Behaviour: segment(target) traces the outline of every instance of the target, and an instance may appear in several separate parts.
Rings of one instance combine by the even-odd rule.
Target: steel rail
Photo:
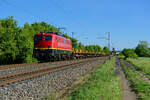
[[[26,72],[22,72],[14,74],[10,74],[6,76],[1,76],[0,79],[0,87],[14,83],[30,79],[41,76],[47,74],[54,72],[56,72],[62,70],[63,70],[74,67],[77,65],[83,64],[88,62],[91,61],[95,61],[98,59],[91,59],[93,60],[89,59],[91,60],[82,61],[75,63],[65,65],[57,66],[59,67],[49,68],[42,68],[38,70],[30,71]]]
[[[60,62],[64,62],[63,61],[62,59],[61,61],[49,62],[35,63],[30,63],[18,64],[4,65],[0,65],[0,70],[8,69],[13,68],[17,68],[26,67],[30,67],[31,65],[35,65],[46,64],[51,63],[51,64]],[[68,60],[71,61],[75,61],[73,60]]]
[[[40,63],[26,63],[24,64],[16,64],[6,65],[2,65],[0,66],[0,70],[12,68],[23,67],[31,65],[35,65]]]

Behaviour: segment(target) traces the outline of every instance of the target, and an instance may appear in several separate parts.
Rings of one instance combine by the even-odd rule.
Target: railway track
[[[39,65],[48,64],[54,64],[60,62],[58,63],[65,62],[67,61],[56,61],[54,62],[50,62],[36,63],[30,63],[18,64],[4,65],[0,65],[0,70],[10,69],[17,68],[27,67]],[[79,59],[75,60],[68,60],[71,62],[72,61],[85,60],[83,59]]]
[[[6,65],[2,65],[0,66],[0,70],[4,69],[15,68],[20,67],[24,67],[30,65],[35,65],[39,63],[26,63],[24,64],[18,64]]]
[[[13,68],[17,68],[26,67],[34,65],[34,66],[42,64],[49,64],[47,63],[53,64],[59,62],[57,61],[53,62],[49,62],[35,63],[30,63],[18,64],[4,65],[0,65],[0,70],[8,69]],[[65,62],[63,61],[58,61],[61,62]],[[72,61],[74,60],[69,60]]]
[[[64,65],[73,63],[86,60],[91,59],[95,59],[93,58],[89,58],[85,59],[79,59],[75,60],[61,61],[51,62],[41,63],[31,64],[33,63],[29,64],[23,64],[23,67],[22,64],[16,66],[12,65],[12,68],[10,64],[9,67],[5,68],[5,67],[1,69],[0,70],[0,74],[1,78],[3,76],[5,76],[9,74],[13,74],[22,72],[26,72],[30,70],[31,71],[37,70],[41,68],[47,68],[52,67],[50,68],[55,67],[60,65]],[[106,58],[104,57],[100,57],[100,59]]]
[[[64,65],[60,65],[56,67],[50,68],[41,68],[37,70],[29,71],[25,72],[21,72],[13,74],[10,74],[3,76],[0,77],[0,87],[14,83],[15,83],[26,80],[41,76],[47,74],[58,71],[67,69],[72,67],[76,67],[77,65],[81,65],[91,61],[96,61],[96,59],[92,58],[94,59],[90,59],[83,61],[73,63]]]
[[[123,59],[123,64],[124,62],[125,66],[134,70],[142,77],[143,77],[143,79],[149,83],[150,83],[150,79],[141,72],[136,69],[133,65],[128,62],[124,60]]]

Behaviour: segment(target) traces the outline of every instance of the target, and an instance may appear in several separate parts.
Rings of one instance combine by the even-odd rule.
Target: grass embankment
[[[148,58],[140,58],[138,59],[128,59],[127,61],[131,63],[136,69],[138,71],[139,71],[149,78],[150,78],[150,59]]]
[[[123,62],[124,61],[121,61],[121,65],[125,73],[125,74],[131,85],[132,90],[136,92],[134,93],[136,93],[139,100],[150,100],[150,84],[146,81],[133,69],[127,68]]]
[[[120,76],[116,76],[115,73],[116,67],[115,62],[115,58],[114,58],[111,60],[106,62],[104,65],[100,66],[94,70],[93,74],[92,75],[82,86],[70,94],[71,95],[64,100],[122,100],[122,92],[120,82]]]

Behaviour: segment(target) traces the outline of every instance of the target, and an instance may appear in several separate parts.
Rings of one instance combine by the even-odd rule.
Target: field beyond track
[[[138,72],[139,71],[149,78],[150,78],[150,58],[142,57],[141,58],[135,59],[128,59],[127,61],[131,63],[135,68]]]

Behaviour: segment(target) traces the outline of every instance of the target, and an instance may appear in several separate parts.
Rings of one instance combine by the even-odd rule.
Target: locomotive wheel
[[[54,62],[56,60],[55,57],[51,57],[50,60],[50,61]]]
[[[61,55],[59,55],[58,58],[59,61],[63,60],[62,59]]]

